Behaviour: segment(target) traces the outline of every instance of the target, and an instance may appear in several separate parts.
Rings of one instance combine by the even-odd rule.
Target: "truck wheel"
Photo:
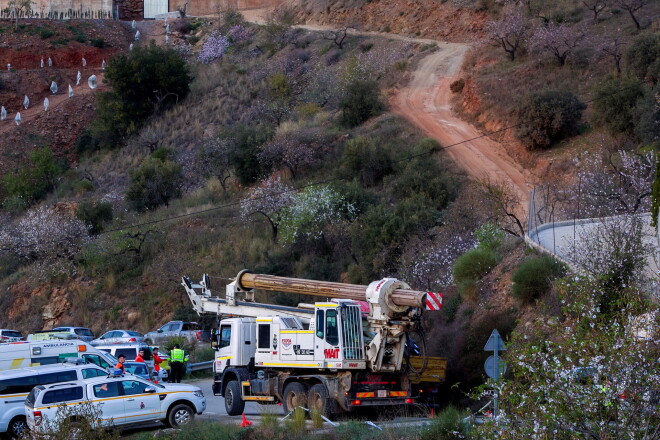
[[[285,386],[283,396],[283,408],[286,414],[287,413],[299,406],[305,408],[307,404],[307,389],[302,383],[298,382],[290,382]]]
[[[27,432],[28,428],[25,417],[18,416],[11,420],[8,426],[7,432],[11,438],[16,439],[20,438]]]
[[[231,416],[235,416],[240,415],[244,412],[245,402],[242,398],[240,386],[239,382],[234,380],[228,383],[224,393],[225,407],[227,414]]]
[[[189,406],[185,404],[178,404],[173,407],[168,411],[167,418],[167,423],[170,427],[174,428],[185,425],[193,421],[195,414],[194,410]]]
[[[319,414],[329,418],[334,414],[334,401],[329,398],[329,394],[327,388],[324,384],[315,384],[310,389],[307,395],[308,407],[311,412]]]

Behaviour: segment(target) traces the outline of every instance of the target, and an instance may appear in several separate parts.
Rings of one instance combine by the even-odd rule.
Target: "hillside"
[[[148,332],[170,318],[195,319],[179,281],[183,275],[196,279],[209,272],[216,292],[241,269],[270,274],[365,284],[385,276],[396,276],[418,289],[444,292],[444,308],[425,316],[431,353],[448,357],[447,399],[466,406],[475,402],[467,393],[483,382],[484,342],[495,327],[523,353],[526,340],[561,341],[560,325],[580,320],[564,310],[570,295],[608,314],[607,300],[619,301],[646,281],[634,277],[634,264],[621,264],[622,272],[592,274],[598,283],[563,279],[566,269],[526,248],[522,240],[527,226],[527,186],[537,186],[535,222],[641,212],[650,209],[650,187],[655,178],[657,139],[657,61],[639,55],[657,49],[657,4],[646,4],[639,29],[622,10],[609,9],[595,22],[580,1],[565,1],[546,11],[533,1],[512,10],[494,1],[305,2],[270,12],[262,26],[246,22],[233,10],[219,16],[172,21],[168,48],[164,22],[142,22],[143,39],[128,51],[133,31],[128,23],[27,21],[14,30],[3,22],[2,45],[24,44],[6,55],[15,70],[3,73],[2,97],[8,110],[19,107],[28,83],[33,89],[32,108],[18,128],[10,120],[3,122],[0,251],[0,326],[28,332],[61,324],[87,325],[97,333],[120,326]],[[47,113],[40,106],[52,80],[62,85],[74,80],[82,55],[88,60],[86,74],[104,75],[106,82],[92,93],[82,85],[71,99],[58,95]],[[585,34],[560,64],[538,41],[540,34],[555,27]],[[525,33],[513,59],[493,41],[494,29],[514,15]],[[621,31],[621,77],[604,51],[602,36]],[[265,299],[286,305],[307,299],[275,294]],[[598,290],[603,299],[583,299],[584,284]],[[606,271],[613,267],[605,256],[591,265]],[[53,68],[38,68],[41,56],[53,58]],[[636,91],[623,99],[606,99],[630,88]],[[293,26],[300,19],[316,24],[308,29]],[[638,252],[630,226],[630,250]],[[366,31],[398,34],[391,38]],[[102,73],[99,59],[109,63]]]

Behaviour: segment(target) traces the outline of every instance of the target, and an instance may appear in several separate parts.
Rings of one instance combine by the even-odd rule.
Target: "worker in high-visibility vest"
[[[173,348],[170,352],[170,383],[180,383],[183,375],[184,367],[184,362],[188,362],[188,358],[185,353],[183,349],[180,349],[179,345],[175,344]]]

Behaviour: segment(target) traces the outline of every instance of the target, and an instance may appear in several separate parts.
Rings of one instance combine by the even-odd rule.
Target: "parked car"
[[[145,354],[144,358],[147,364],[152,368],[153,366],[153,360],[150,347],[143,343],[131,343],[129,344],[119,344],[97,345],[95,348],[110,354],[117,358],[121,355],[125,356],[127,361],[131,361],[135,359],[139,351],[143,350]]]
[[[111,377],[101,377],[49,385],[39,385],[32,389],[25,401],[28,428],[36,432],[56,420],[57,410],[62,404],[72,405],[73,410],[82,407],[74,404],[90,404],[101,412],[100,420],[92,422],[92,428],[109,426],[122,427],[161,421],[172,427],[176,427],[188,424],[193,420],[196,414],[202,414],[206,407],[206,400],[200,388],[184,384],[170,384],[164,385],[152,383],[138,377],[118,375]]]
[[[19,438],[27,426],[24,400],[35,385],[44,385],[66,381],[71,381],[103,376],[107,377],[108,371],[97,366],[85,363],[66,363],[62,364],[41,366],[10,370],[0,372],[0,422],[0,434],[8,434],[14,438]]]
[[[19,331],[6,329],[0,329],[0,343],[9,342],[15,342],[22,341],[24,340],[22,335]]]
[[[144,335],[138,332],[133,331],[129,330],[112,330],[107,332],[98,338],[91,341],[90,344],[94,346],[97,345],[119,344],[130,343],[139,343],[144,342]]]
[[[62,326],[52,329],[55,331],[64,331],[72,333],[76,335],[76,339],[82,340],[86,342],[90,342],[94,339],[94,335],[89,328],[81,327],[77,327]]]
[[[28,335],[26,340],[31,342],[36,341],[59,340],[68,340],[77,339],[77,336],[73,333],[66,331],[43,330],[41,331],[37,331]]]
[[[195,322],[171,321],[155,331],[149,332],[144,335],[145,342],[150,345],[158,345],[174,337],[182,337],[186,339],[188,343],[209,342],[211,341],[211,330],[202,330],[199,324]]]
[[[142,378],[146,380],[155,380],[161,382],[167,381],[168,376],[168,372],[164,369],[159,370],[158,374],[146,363],[131,361],[126,361],[124,365],[126,372],[131,374]]]

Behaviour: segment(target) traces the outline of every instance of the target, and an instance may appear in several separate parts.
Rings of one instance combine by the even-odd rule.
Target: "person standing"
[[[120,354],[117,359],[118,359],[118,363],[116,364],[115,369],[121,370],[121,375],[125,374],[125,369],[124,364],[126,359],[125,356],[126,355]]]
[[[140,362],[145,363],[144,354],[145,356],[145,351],[143,350],[139,350],[138,354],[134,360],[136,362]]]
[[[156,384],[158,380],[159,380],[161,367],[160,365],[165,359],[161,357],[160,356],[158,347],[154,347],[152,351],[152,355],[154,364],[154,369],[153,367]]]
[[[176,343],[170,353],[170,370],[171,374],[170,381],[172,383],[180,383],[183,375],[184,367],[184,362],[188,362],[188,358],[185,354],[184,350],[180,348],[181,347]]]

